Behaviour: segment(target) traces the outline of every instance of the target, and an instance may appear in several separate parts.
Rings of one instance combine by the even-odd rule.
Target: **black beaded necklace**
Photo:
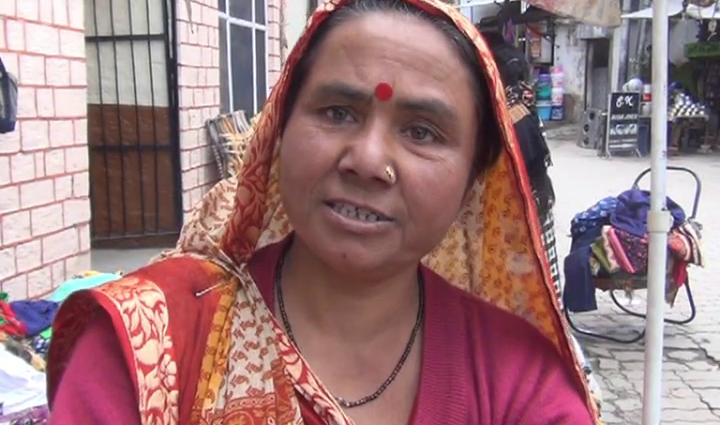
[[[340,397],[334,396],[337,403],[342,407],[348,409],[364,405],[373,401],[380,397],[388,387],[395,379],[404,365],[411,351],[422,324],[424,313],[424,285],[422,274],[418,271],[419,306],[414,327],[413,328],[408,342],[402,355],[397,364],[389,376],[375,392],[369,395],[354,401],[348,401]],[[294,336],[285,308],[281,285],[282,271],[285,256],[284,252],[276,266],[275,281],[275,290],[282,322],[290,339],[299,351],[299,346]]]

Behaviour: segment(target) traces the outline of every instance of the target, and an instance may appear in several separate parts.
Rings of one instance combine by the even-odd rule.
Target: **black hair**
[[[531,109],[530,114],[515,123],[516,135],[523,154],[528,175],[536,199],[540,220],[545,221],[555,201],[555,192],[547,168],[550,161],[550,154],[539,117]],[[487,42],[497,64],[502,82],[505,87],[516,87],[522,82],[527,82],[529,70],[529,65],[522,51],[510,43],[498,32],[482,32],[483,36]]]
[[[330,31],[345,21],[374,12],[394,12],[423,19],[431,23],[447,36],[472,75],[476,76],[474,88],[480,128],[476,141],[476,148],[469,183],[489,170],[498,160],[502,147],[502,142],[486,80],[483,78],[484,72],[474,45],[450,20],[435,16],[424,10],[403,0],[357,0],[348,3],[340,9],[332,13],[311,38],[307,50],[293,70],[281,119],[283,131],[295,104],[301,85],[305,80],[313,62],[318,47]]]
[[[518,84],[522,81],[528,81],[529,65],[525,56],[521,50],[507,42],[501,33],[492,31],[494,32],[483,32],[482,34],[494,56],[502,81],[505,86],[514,86]]]

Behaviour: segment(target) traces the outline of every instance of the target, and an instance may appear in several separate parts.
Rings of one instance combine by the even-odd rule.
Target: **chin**
[[[308,251],[327,267],[331,268],[340,274],[367,275],[372,275],[390,267],[399,251],[396,247],[397,243],[390,238],[383,240],[374,238],[369,240],[348,235],[337,235],[324,232],[315,232],[313,238],[305,238],[298,234],[300,238]]]
[[[324,249],[319,250],[319,259],[334,269],[341,273],[370,274],[375,273],[380,269],[386,268],[392,259],[393,254],[398,251],[388,249],[392,244],[388,242],[384,247],[378,247],[373,244],[366,244],[362,241],[344,240],[346,241],[336,239]]]

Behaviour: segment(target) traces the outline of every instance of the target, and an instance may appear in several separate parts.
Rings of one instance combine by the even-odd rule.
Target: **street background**
[[[669,159],[669,164],[690,168],[700,176],[703,185],[697,219],[703,226],[705,268],[691,267],[690,281],[698,311],[696,319],[686,326],[665,325],[663,385],[663,424],[720,424],[720,246],[720,222],[717,218],[720,211],[720,155],[711,154],[682,156]],[[555,212],[559,255],[563,259],[570,249],[569,225],[573,216],[606,196],[615,196],[630,187],[638,174],[649,166],[650,158],[599,158],[595,151],[576,147],[573,127],[548,131],[554,165],[551,170],[557,197]],[[603,390],[603,418],[606,424],[641,424],[644,348],[644,343],[622,344],[579,336],[578,337],[594,367]],[[613,304],[608,294],[597,292],[599,310],[572,316],[584,327],[601,332],[613,332],[624,338],[644,325],[644,321],[621,312]],[[668,174],[668,196],[677,202],[690,214],[696,184],[689,175],[672,172]],[[685,292],[681,291],[673,308],[666,310],[668,317],[684,318],[689,309]],[[635,310],[644,311],[645,290],[636,294]],[[649,174],[641,186],[649,188]],[[625,300],[624,294],[618,292],[619,300]]]

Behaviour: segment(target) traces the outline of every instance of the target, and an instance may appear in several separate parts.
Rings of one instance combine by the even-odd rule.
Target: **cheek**
[[[298,209],[298,201],[308,198],[307,194],[314,189],[327,168],[321,156],[316,154],[307,154],[311,152],[324,152],[318,148],[318,141],[312,132],[302,131],[296,131],[297,126],[289,127],[283,136],[279,161],[279,178],[280,190],[283,202],[288,209]]]
[[[415,174],[408,193],[408,201],[409,213],[414,219],[416,226],[426,226],[430,232],[445,232],[450,225],[455,219],[464,199],[469,170],[468,163],[460,158],[456,161],[450,161],[430,167],[425,166],[420,172]]]
[[[303,171],[303,161],[292,160],[296,157],[295,149],[284,139],[280,152],[279,167],[279,188],[280,200],[293,228],[302,227],[303,219],[307,214],[307,192],[309,188],[306,182],[309,176]]]
[[[280,157],[282,167],[281,172],[288,171],[288,175],[303,180],[308,180],[310,175],[317,177],[328,172],[338,158],[340,145],[334,134],[326,132],[314,122],[313,118],[299,112],[296,117],[291,118],[283,135]]]
[[[284,198],[288,195],[292,196],[302,189],[307,187],[307,181],[313,177],[307,174],[313,169],[309,168],[305,160],[298,160],[298,158],[307,158],[301,155],[302,148],[296,140],[284,135],[280,151],[279,166],[279,182],[281,192]]]

